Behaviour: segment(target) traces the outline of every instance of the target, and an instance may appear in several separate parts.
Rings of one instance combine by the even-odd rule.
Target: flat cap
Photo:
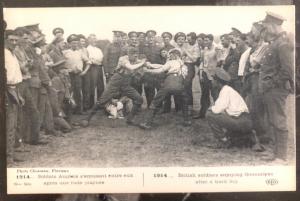
[[[278,25],[282,25],[283,21],[287,20],[278,14],[271,12],[267,11],[266,13],[266,17],[265,18],[262,22],[267,23],[273,23]]]
[[[231,79],[230,75],[222,68],[219,68],[219,67],[215,69],[215,73],[214,77],[216,77],[216,78],[226,82],[229,82]]]
[[[179,32],[175,34],[174,38],[175,42],[179,37],[183,37],[186,38],[186,36],[183,32]]]
[[[146,33],[147,38],[148,37],[151,36],[156,36],[156,34],[157,34],[155,30],[148,30]]]
[[[70,34],[72,35],[68,36],[67,41],[69,43],[71,43],[73,41],[79,41],[79,37],[75,34]]]
[[[58,33],[60,33],[64,34],[64,30],[62,28],[58,27],[56,28],[54,28],[52,32],[54,36],[55,35]]]

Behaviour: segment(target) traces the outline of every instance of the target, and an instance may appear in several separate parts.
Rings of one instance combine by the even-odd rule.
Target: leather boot
[[[127,124],[130,125],[137,126],[137,123],[133,120],[136,114],[138,113],[139,109],[140,106],[136,105],[133,105],[131,112],[128,114],[126,121]]]
[[[184,105],[183,108],[183,116],[184,120],[183,122],[183,126],[191,126],[192,124],[192,117],[193,107],[189,105],[190,106]]]
[[[146,122],[140,124],[139,127],[142,129],[148,130],[152,129],[153,125],[153,121],[156,114],[158,110],[156,109],[151,109],[149,112],[148,116],[147,117]]]

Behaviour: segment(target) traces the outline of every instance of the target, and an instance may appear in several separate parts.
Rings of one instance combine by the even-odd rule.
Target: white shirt
[[[10,85],[15,85],[21,82],[22,82],[22,75],[19,63],[15,55],[9,50],[5,48],[5,65],[7,80],[7,84]]]
[[[89,57],[89,58],[93,64],[100,65],[102,65],[103,58],[103,54],[101,50],[98,48],[94,46],[89,45],[87,48],[88,53]]]
[[[250,54],[251,48],[248,48],[241,56],[239,63],[238,76],[243,76],[244,74],[245,67]]]
[[[249,113],[249,112],[248,108],[245,102],[238,92],[234,90],[234,89],[227,85],[224,85],[219,94],[218,98],[215,103],[215,105],[211,108],[213,113],[217,114],[226,112],[229,116],[233,116],[237,117],[242,113],[244,112]]]
[[[71,70],[71,72],[78,73],[82,72],[83,70],[83,66],[84,62],[86,62],[88,63],[89,61],[85,54],[80,50],[73,50],[70,49],[63,51],[64,57],[65,55],[66,60],[65,64],[66,68]]]

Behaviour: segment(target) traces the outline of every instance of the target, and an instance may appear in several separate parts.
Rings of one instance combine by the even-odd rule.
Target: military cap
[[[138,32],[132,31],[128,33],[128,36],[129,38],[133,37],[137,37],[137,33]]]
[[[122,38],[123,37],[128,35],[124,32],[122,31],[121,31]]]
[[[169,54],[174,53],[181,57],[181,55],[182,51],[178,48],[174,48],[170,50],[169,50],[168,54],[169,52]]]
[[[24,34],[28,34],[29,36],[30,33],[28,29],[24,27],[17,27],[15,30],[18,36],[23,36]]]
[[[146,33],[146,35],[147,37],[152,36],[156,36],[157,32],[156,34],[156,31],[152,30],[148,30]]]
[[[67,38],[67,42],[70,43],[73,41],[79,41],[79,37],[75,34],[72,34]]]
[[[222,68],[216,68],[215,71],[215,73],[214,77],[220,80],[227,82],[229,82],[231,79],[230,75]]]
[[[58,27],[56,28],[54,28],[52,32],[54,36],[55,35],[58,33],[60,33],[64,34],[64,30],[62,28]]]
[[[143,32],[137,32],[138,37],[140,37],[142,34],[145,38],[146,34]]]
[[[265,19],[261,22],[268,23],[273,23],[277,25],[282,25],[283,21],[287,20],[286,19],[279,15],[275,13],[269,12],[267,10],[266,15]]]
[[[163,32],[161,36],[164,37],[162,38],[169,37],[171,40],[173,36],[170,32],[169,32]]]
[[[139,49],[136,47],[128,47],[127,51],[128,55],[133,54],[139,54]]]
[[[112,31],[114,35],[118,36],[122,36],[122,31]]]
[[[175,42],[179,37],[183,37],[186,38],[186,36],[183,32],[179,32],[175,34],[174,38]]]
[[[34,31],[41,33],[41,30],[39,28],[39,24],[35,24],[31,25],[24,26],[24,28],[25,28],[29,31],[31,32]]]
[[[243,33],[241,31],[236,28],[232,27],[231,30],[232,28],[232,32],[229,33],[232,35],[240,35]]]

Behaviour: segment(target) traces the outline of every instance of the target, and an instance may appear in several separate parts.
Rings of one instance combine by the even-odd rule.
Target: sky
[[[294,6],[203,6],[170,6],[156,7],[144,6],[142,7],[91,7],[37,8],[4,8],[4,18],[7,22],[7,28],[12,29],[22,26],[39,23],[40,28],[46,36],[48,42],[53,39],[52,30],[56,27],[62,27],[65,31],[65,37],[71,34],[83,34],[87,36],[92,33],[96,34],[98,39],[105,39],[112,40],[112,30],[121,30],[126,32],[133,31],[146,31],[150,29],[156,30],[158,34],[168,31],[174,34],[180,31],[187,33],[193,31],[197,33],[211,33],[215,35],[220,35],[231,32],[231,27],[235,27],[245,33],[249,32],[251,27],[252,23],[264,19],[267,10],[283,16],[286,20],[283,24],[283,28],[288,32],[294,33],[295,23],[295,10]]]

